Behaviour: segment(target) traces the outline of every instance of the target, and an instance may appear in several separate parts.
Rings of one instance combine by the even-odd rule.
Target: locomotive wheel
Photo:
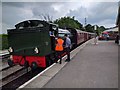
[[[13,61],[9,59],[8,60],[8,64],[11,68],[14,64]]]
[[[49,58],[51,62],[49,63],[51,64],[55,62],[55,55],[51,55]]]
[[[50,58],[47,57],[46,60],[46,65],[47,67],[51,65],[52,63],[50,59]]]
[[[47,66],[50,66],[51,65],[51,61],[49,60],[47,60]]]
[[[32,70],[34,70],[38,68],[38,66],[36,62],[32,62],[31,65]]]
[[[30,67],[29,66],[29,65],[28,61],[25,61],[24,66],[26,68]]]

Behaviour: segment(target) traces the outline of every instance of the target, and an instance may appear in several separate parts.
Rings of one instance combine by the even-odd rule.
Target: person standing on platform
[[[65,34],[65,50],[67,55],[67,59],[64,61],[69,62],[70,60],[70,53],[71,41],[67,34]]]
[[[115,39],[115,43],[119,44],[119,34],[117,34]]]
[[[56,58],[55,62],[57,63],[57,61],[60,57],[60,62],[59,62],[61,65],[62,61],[62,56],[61,55],[63,51],[63,46],[64,40],[60,37],[58,35],[58,39],[56,41],[56,45],[55,49],[56,53]]]
[[[94,40],[94,44],[97,45],[98,43],[97,44],[98,39],[97,35],[95,35]]]
[[[106,39],[108,42],[109,38],[109,35],[107,34]]]

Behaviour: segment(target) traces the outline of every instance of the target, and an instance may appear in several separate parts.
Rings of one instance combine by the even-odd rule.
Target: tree
[[[75,17],[74,16],[72,17],[66,16],[68,17],[62,17],[58,19],[55,20],[54,23],[59,25],[60,28],[65,28],[63,29],[67,28],[70,28],[83,29],[83,25],[81,23],[74,19]]]
[[[90,32],[92,32],[93,34],[94,30],[94,26],[90,25],[92,24],[87,24],[85,27],[85,31]]]
[[[104,26],[100,26],[100,28],[99,26],[97,30],[98,34],[98,35],[102,33],[105,29],[105,27]]]
[[[75,16],[71,17],[67,16],[68,17],[62,17],[58,19],[55,20],[54,23],[59,25],[59,28],[64,28],[62,29],[69,28],[74,28],[84,31],[95,33],[98,35],[105,30],[105,27],[104,26],[100,26],[100,27],[97,25],[96,24],[97,30],[94,30],[94,25],[88,24],[84,27],[83,26],[78,20],[75,20]]]

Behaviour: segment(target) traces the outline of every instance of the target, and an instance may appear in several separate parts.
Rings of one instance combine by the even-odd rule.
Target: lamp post
[[[85,18],[84,29],[86,31],[87,20],[85,16]]]
[[[96,36],[97,25],[94,25],[94,34],[95,32],[94,42],[95,46],[97,43],[97,34]]]

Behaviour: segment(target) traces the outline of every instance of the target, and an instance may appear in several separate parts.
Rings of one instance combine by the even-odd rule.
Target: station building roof
[[[103,31],[104,32],[112,32],[110,31],[114,32],[118,32],[118,27],[115,28]]]

